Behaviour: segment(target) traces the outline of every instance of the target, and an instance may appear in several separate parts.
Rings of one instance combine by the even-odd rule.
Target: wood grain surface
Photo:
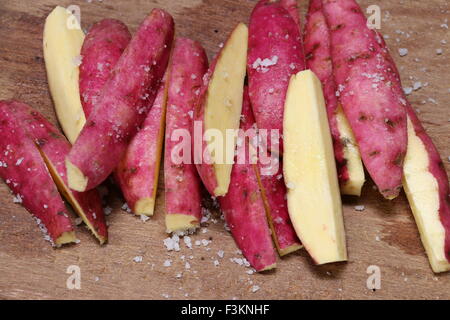
[[[276,271],[264,274],[247,274],[249,269],[229,260],[240,256],[232,238],[217,215],[203,231],[191,236],[192,240],[211,239],[211,244],[188,249],[182,242],[180,252],[168,252],[164,246],[164,196],[160,182],[155,217],[145,223],[120,209],[124,201],[116,194],[111,195],[109,204],[114,210],[108,218],[110,237],[108,245],[100,247],[83,225],[76,228],[80,244],[54,249],[45,241],[30,214],[19,205],[13,203],[13,198],[5,184],[0,182],[0,298],[7,299],[242,299],[449,299],[450,295],[450,274],[434,275],[430,268],[404,193],[393,201],[385,201],[373,188],[373,182],[367,181],[361,198],[344,198],[344,211],[349,257],[349,262],[316,267],[303,250],[279,260]],[[42,50],[42,34],[45,18],[55,5],[80,5],[83,29],[103,18],[117,18],[123,20],[133,32],[147,13],[154,7],[163,7],[175,17],[178,36],[190,37],[204,44],[210,60],[238,21],[247,22],[255,0],[106,0],[102,1],[2,0],[0,4],[0,99],[19,99],[40,110],[47,118],[56,123],[53,106],[48,90]],[[450,122],[450,39],[448,27],[450,4],[447,0],[382,0],[359,0],[362,8],[378,3],[382,11],[382,31],[401,72],[405,87],[421,80],[423,87],[411,94],[409,98],[441,153],[448,173],[450,150],[449,130]],[[67,267],[75,264],[81,269],[81,290],[67,290]],[[367,268],[373,264],[381,269],[381,290],[367,290]],[[398,48],[408,48],[408,55],[400,58]],[[355,205],[365,205],[365,210],[361,212],[355,210]],[[164,261],[171,259],[171,267],[163,267]],[[192,266],[186,270],[183,257]],[[132,261],[137,256],[142,256],[142,262]],[[304,14],[307,0],[301,0]],[[223,259],[216,253],[224,250]],[[440,48],[444,51],[440,55],[435,51]]]

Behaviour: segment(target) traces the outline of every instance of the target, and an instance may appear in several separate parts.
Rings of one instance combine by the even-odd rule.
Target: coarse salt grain
[[[365,210],[365,206],[363,205],[358,205],[353,208],[357,211],[364,211]]]
[[[135,256],[133,259],[134,262],[138,263],[142,262],[143,258],[142,256]]]

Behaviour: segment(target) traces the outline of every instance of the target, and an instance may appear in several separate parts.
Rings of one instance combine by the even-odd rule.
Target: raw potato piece
[[[80,51],[84,40],[84,34],[75,16],[68,10],[58,5],[49,15],[46,20],[44,29],[43,42],[44,56],[50,92],[54,102],[57,116],[60,124],[68,140],[72,143],[76,140],[86,121],[82,108],[79,93],[79,65],[81,61]]]
[[[75,234],[65,206],[38,150],[34,142],[27,134],[25,130],[26,124],[16,120],[13,114],[8,111],[9,102],[0,102],[0,176],[6,183],[15,195],[15,202],[20,203],[36,218],[40,228],[45,234],[45,239],[51,241],[53,245],[57,246],[76,241]]]
[[[223,197],[219,197],[219,202],[228,226],[238,247],[254,269],[258,271],[264,271],[272,269],[276,267],[276,256],[270,233],[261,192],[259,188],[258,177],[259,174],[257,165],[250,162],[250,148],[253,148],[247,138],[241,136],[240,138],[245,140],[237,149],[238,155],[233,166],[230,185],[227,195]],[[241,122],[241,129],[246,130],[254,124],[254,120],[251,114],[250,106],[247,93],[244,94],[243,116]],[[240,163],[239,159],[246,159]]]
[[[140,130],[133,138],[128,146],[124,156],[115,171],[115,176],[121,188],[122,192],[129,207],[136,215],[141,215],[152,216],[154,212],[159,175],[163,143],[164,139],[166,109],[167,93],[167,81],[163,80],[158,91],[157,96],[151,109],[148,113]]]
[[[299,26],[285,8],[277,1],[262,0],[255,7],[250,18],[249,33],[249,48],[247,65],[250,97],[253,110],[256,120],[259,129],[271,130],[278,130],[281,139],[268,145],[269,149],[276,153],[282,153],[282,131],[284,103],[290,76],[305,68],[303,50]]]
[[[131,39],[131,35],[126,25],[119,20],[111,19],[104,19],[94,24],[90,29],[83,43],[81,50],[82,61],[80,66],[79,83],[80,95],[85,117],[89,117],[112,70]]]
[[[159,9],[154,9],[141,25],[116,65],[104,87],[95,108],[89,117],[80,135],[73,146],[66,160],[66,165],[68,173],[68,182],[71,189],[81,192],[95,188],[108,177],[117,166],[124,154],[129,142],[136,133],[147,115],[149,107],[153,104],[160,82],[163,76],[169,59],[174,30],[173,18],[166,12]]]
[[[432,270],[436,273],[450,271],[450,210],[449,197],[450,191],[448,177],[437,150],[432,141],[425,131],[410,105],[408,105],[408,150],[405,158],[403,184],[405,191],[421,235],[421,239],[426,251]]]
[[[260,158],[258,162],[254,164],[259,186],[272,236],[278,252],[282,256],[286,255],[295,251],[302,247],[290,220],[286,198],[286,188],[284,182],[281,163],[278,161],[272,163],[264,164]],[[248,93],[248,88],[244,87],[244,93],[243,108],[241,122],[241,129],[245,131],[250,140],[256,138],[256,124],[252,110]],[[278,169],[273,167],[276,162]],[[269,174],[271,175],[263,175],[263,173]],[[240,142],[238,145],[242,145]]]
[[[259,180],[260,186],[269,224],[271,228],[272,234],[278,253],[282,256],[286,255],[302,248],[302,245],[297,236],[289,216],[288,207],[286,196],[287,192],[282,173],[282,168],[280,163],[279,171],[274,175],[264,176],[266,175],[259,175]]]
[[[304,40],[304,45],[306,57],[307,67],[313,71],[320,80],[322,84],[327,110],[329,124],[333,140],[334,151],[337,167],[339,180],[342,194],[353,195],[359,196],[364,182],[364,170],[359,150],[352,131],[336,96],[336,86],[333,74],[333,68],[331,60],[330,41],[330,32],[326,23],[325,17],[322,11],[322,4],[321,0],[312,0],[309,7]]]
[[[183,231],[196,228],[200,225],[201,215],[201,182],[193,160],[192,153],[186,150],[183,145],[191,149],[191,134],[193,123],[193,112],[199,97],[199,90],[202,85],[202,79],[208,68],[208,60],[205,52],[200,44],[189,39],[179,38],[175,43],[172,55],[170,70],[166,122],[164,177],[165,185],[165,204],[166,212],[165,219],[167,232]]]
[[[17,125],[25,125],[25,131],[38,147],[50,173],[58,188],[63,195],[82,219],[101,244],[105,243],[108,236],[106,223],[100,197],[96,189],[83,193],[72,191],[67,187],[67,177],[65,165],[65,157],[69,153],[71,146],[65,137],[49,122],[39,113],[26,104],[14,101],[6,101],[1,103],[0,107],[2,112],[9,115],[17,121]]]
[[[316,264],[322,264],[347,260],[345,233],[342,212],[342,208],[332,142],[320,80],[311,71],[307,70],[299,73],[291,78],[286,100],[284,119],[284,140],[285,144],[284,161],[284,173],[288,194],[287,194],[289,214],[295,229],[302,243]]]
[[[369,173],[384,197],[390,199],[397,197],[401,189],[403,170],[403,160],[406,153],[407,143],[406,101],[395,66],[381,35],[376,31],[368,28],[366,17],[357,3],[353,0],[323,0],[323,9],[328,25],[331,31],[331,47],[333,67],[339,98],[346,116],[356,137],[363,161]]]
[[[194,139],[194,161],[200,176],[209,193],[214,196],[223,196],[228,192],[236,139],[227,137],[227,129],[235,130],[239,129],[239,123],[242,107],[243,88],[246,69],[248,30],[245,24],[240,23],[233,31],[224,46],[204,77],[204,83],[200,91],[200,101],[195,108]],[[224,140],[223,145],[216,141],[219,137]],[[202,132],[206,138],[210,138],[208,142],[204,141]]]

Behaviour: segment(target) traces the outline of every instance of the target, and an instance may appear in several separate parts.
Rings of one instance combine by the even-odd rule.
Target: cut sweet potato
[[[194,127],[194,161],[200,176],[205,186],[211,195],[220,196],[227,194],[231,173],[236,139],[224,139],[227,135],[227,130],[238,130],[242,106],[243,88],[245,75],[248,37],[248,30],[245,24],[240,23],[234,30],[204,77],[204,83],[200,91],[200,98],[194,113],[195,122]],[[203,132],[210,141],[203,141]],[[198,133],[196,124],[200,124],[200,133]],[[214,140],[219,138],[223,140],[221,144]],[[216,148],[216,144],[221,145]]]
[[[326,23],[325,17],[322,11],[322,0],[311,0],[309,6],[304,43],[307,67],[312,70],[321,81],[325,98],[330,129],[332,134],[335,158],[338,171],[338,175],[342,194],[355,195],[359,196],[364,182],[364,170],[359,150],[352,131],[336,96],[336,86],[333,74],[333,68],[331,60],[330,41],[330,32]]]
[[[22,125],[29,138],[33,140],[37,146],[59,190],[99,241],[102,245],[107,239],[107,227],[100,197],[98,191],[94,189],[87,192],[81,193],[70,190],[67,185],[67,177],[65,165],[65,157],[69,153],[71,146],[65,137],[49,122],[40,114],[29,106],[23,103],[12,101],[6,101],[1,104],[2,111],[8,114],[17,121],[17,125]]]
[[[257,165],[252,163],[250,159],[250,151],[253,147],[245,136],[239,138],[244,140],[241,145],[237,148],[238,155],[241,159],[245,159],[245,163],[238,162],[237,157],[233,166],[230,185],[228,193],[223,197],[219,197],[219,202],[225,218],[235,241],[242,252],[253,268],[259,271],[264,271],[272,269],[276,267],[276,261],[275,250],[272,242],[264,205],[262,193],[259,187],[258,178],[259,174]],[[254,125],[254,121],[246,89],[244,95],[243,114],[241,121],[241,129],[245,131]]]
[[[388,199],[394,199],[398,195],[402,185],[403,161],[406,152],[407,144],[406,100],[402,91],[400,81],[395,73],[395,66],[390,56],[382,37],[378,32],[367,27],[367,21],[359,5],[353,0],[323,0],[323,9],[328,25],[331,31],[331,48],[333,67],[337,88],[337,93],[342,104],[343,109],[355,135],[363,161],[369,173],[384,197]]]
[[[137,132],[155,99],[159,84],[163,76],[169,59],[174,30],[173,18],[166,12],[155,8],[141,25],[118,61],[104,87],[95,108],[89,117],[81,133],[71,150],[66,160],[66,165],[68,173],[68,182],[71,189],[81,192],[95,188],[108,177],[117,166],[124,154],[130,140]]]
[[[10,105],[16,103],[9,101],[0,101],[0,176],[15,195],[15,202],[20,203],[36,218],[40,228],[46,235],[46,239],[51,241],[53,245],[60,245],[77,241],[76,240],[72,224],[67,213],[67,210],[49,173],[42,157],[32,138],[31,139],[26,130],[26,123],[16,119],[14,113],[10,112]]]
[[[193,160],[192,153],[184,154],[188,150],[184,149],[181,157],[179,147],[182,142],[191,149],[191,135],[193,124],[193,115],[195,106],[199,98],[199,91],[202,85],[202,79],[208,68],[208,59],[202,46],[198,43],[189,39],[179,38],[175,43],[170,68],[166,123],[164,178],[165,184],[166,232],[183,231],[198,227],[201,219],[201,182]],[[177,132],[181,134],[182,140],[180,143]],[[185,141],[186,137],[190,140]]]
[[[263,168],[266,169],[268,168],[260,162],[253,164],[256,168],[255,169],[259,186],[272,236],[278,252],[282,256],[286,255],[299,249],[302,247],[290,220],[286,197],[287,193],[283,177],[282,166],[278,162],[278,171],[271,175],[265,175],[261,174]],[[248,130],[255,130],[256,125],[248,94],[248,88],[244,88],[243,110],[241,120],[241,129],[247,132],[247,136],[251,139],[257,135]],[[265,148],[262,144],[259,148]]]
[[[48,16],[45,23],[43,39],[43,46],[45,63],[50,91],[55,107],[57,116],[60,124],[68,140],[72,143],[76,140],[85,123],[86,119],[81,104],[79,93],[79,67],[82,58],[80,54],[81,49],[85,36],[74,15],[68,10],[58,5]],[[70,20],[75,24],[69,24]]]
[[[249,48],[247,64],[250,98],[257,124],[259,129],[277,130],[280,135],[280,141],[267,144],[270,150],[277,153],[282,151],[282,131],[284,103],[290,76],[305,68],[303,50],[299,26],[285,8],[278,1],[260,0],[251,14],[249,30]]]
[[[288,191],[287,195],[289,215],[299,238],[315,263],[322,264],[340,261],[345,261],[347,257],[345,235],[340,194],[332,142],[320,80],[308,69],[291,78],[286,100],[284,119],[284,136],[285,150],[283,159],[285,180]]]
[[[111,19],[105,19],[94,24],[90,29],[83,43],[81,50],[82,61],[80,66],[79,77],[79,86],[81,101],[86,119],[89,117],[111,72],[131,39],[131,35],[126,25],[119,20]]]
[[[124,156],[115,171],[115,178],[119,184],[126,201],[130,209],[137,215],[143,215],[152,216],[154,212],[158,184],[162,150],[164,140],[167,92],[167,76],[165,76],[158,91],[157,96],[152,107],[147,116],[140,130],[133,138],[128,146]]]
[[[420,233],[432,270],[436,273],[442,272],[450,270],[450,210],[449,197],[450,191],[448,177],[437,149],[421,124],[411,106],[408,103],[408,147],[404,165],[404,170],[403,185]]]

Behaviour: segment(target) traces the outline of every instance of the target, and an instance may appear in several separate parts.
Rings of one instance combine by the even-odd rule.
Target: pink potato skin
[[[248,154],[247,141],[241,145],[243,145],[244,146],[237,149],[239,154],[245,152],[245,163],[241,164],[236,161],[233,166],[229,190],[226,196],[218,198],[222,210],[226,221],[237,245],[253,268],[258,271],[264,271],[265,269],[274,267],[276,263],[276,256],[267,219],[261,192],[259,187],[257,175],[258,167],[254,164],[250,163]],[[241,122],[241,129],[246,130],[254,124],[250,103],[248,97],[247,90],[244,90],[243,115]]]
[[[0,101],[0,164],[0,176],[15,195],[21,197],[23,206],[34,216],[36,217],[45,228],[51,240],[56,243],[59,237],[68,232],[73,232],[73,226],[68,216],[66,207],[48,171],[44,161],[39,151],[34,142],[26,132],[26,124],[16,119],[14,113],[10,112],[10,106],[20,103],[11,101]]]
[[[127,203],[133,212],[136,212],[136,204],[139,200],[147,198],[154,198],[156,193],[155,188],[159,173],[160,161],[157,157],[161,155],[157,152],[162,146],[159,137],[163,134],[166,112],[167,86],[166,75],[160,85],[154,103],[139,131],[131,140],[124,155],[115,171],[115,178],[121,189]]]
[[[301,30],[300,23],[301,23],[300,18],[298,5],[297,0],[280,0],[280,2],[281,6],[287,10],[290,14],[296,23],[300,28]]]
[[[261,0],[255,7],[251,15],[249,29],[249,48],[247,66],[250,99],[257,124],[259,129],[278,130],[281,138],[283,121],[284,105],[287,89],[291,75],[305,69],[305,65],[303,49],[299,26],[285,8],[278,2],[273,2],[269,0]],[[266,67],[258,66],[259,59],[271,59],[274,65]],[[282,152],[282,138],[277,145],[269,145],[270,150]]]
[[[403,162],[407,146],[406,102],[395,66],[381,35],[377,32],[368,28],[366,24],[366,19],[358,4],[353,0],[323,0],[323,8],[327,23],[331,31],[331,51],[337,90],[344,111],[352,128],[359,146],[363,161],[369,173],[384,197],[388,199],[396,198],[401,190],[403,169]]]
[[[80,96],[82,105],[86,118],[89,117],[96,104],[104,85],[108,79],[113,68],[116,64],[131,39],[131,35],[126,25],[119,20],[111,19],[104,19],[92,25],[85,39],[81,50],[82,62],[80,66],[79,82]]]
[[[153,9],[149,16],[144,20],[112,71],[93,110],[67,158],[76,167],[88,178],[86,191],[95,188],[108,177],[117,166],[124,154],[130,140],[136,133],[147,115],[149,107],[153,104],[161,80],[164,74],[170,55],[171,46],[174,34],[174,23],[172,17],[165,11],[158,9]]]
[[[310,0],[306,24],[305,26],[304,45],[307,67],[313,71],[320,80],[322,84],[331,134],[332,135],[334,151],[338,173],[339,182],[342,184],[349,180],[349,174],[344,155],[344,148],[341,140],[336,117],[338,102],[336,95],[336,85],[334,79],[332,61],[331,63],[330,33],[324,16],[322,10],[322,0]]]
[[[280,164],[278,172],[274,175],[264,176],[266,175],[260,175],[263,196],[264,196],[269,215],[269,219],[271,220],[278,246],[280,251],[285,251],[295,246],[300,248],[301,244],[296,233],[289,216],[287,201],[286,196],[287,192],[283,176],[283,170],[281,164]]]
[[[176,150],[179,140],[172,141],[172,136],[175,130],[184,130],[192,136],[193,114],[195,106],[198,102],[200,89],[202,85],[202,79],[208,68],[208,59],[202,46],[198,43],[189,39],[178,38],[175,42],[171,63],[169,80],[166,122],[164,175],[165,187],[165,198],[166,214],[183,214],[195,217],[197,221],[201,221],[201,181],[192,158],[188,159],[188,163],[173,163],[172,152],[179,154]],[[191,147],[191,141],[182,141]]]
[[[40,114],[29,106],[23,103],[13,101],[4,103],[8,107],[8,112],[20,123],[27,123],[25,130],[30,137],[53,165],[66,186],[67,186],[67,176],[65,164],[65,156],[69,153],[71,146],[67,139],[59,132],[57,128],[53,125]],[[108,237],[107,227],[99,193],[94,189],[83,193],[71,191],[74,198],[78,203],[92,226],[101,243],[104,243]]]

